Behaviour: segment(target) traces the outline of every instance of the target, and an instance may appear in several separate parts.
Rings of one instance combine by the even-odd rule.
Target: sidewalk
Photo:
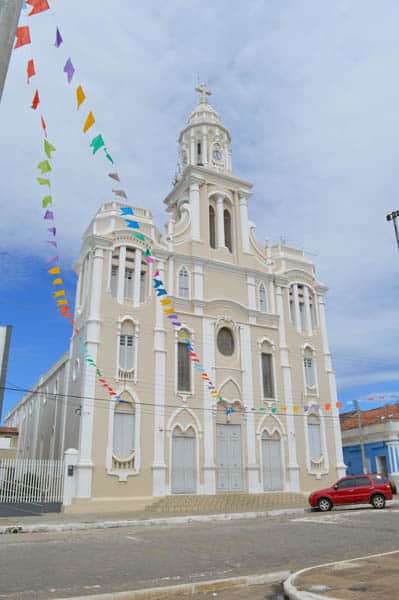
[[[284,515],[303,515],[306,510],[303,505],[299,507],[286,508],[257,512],[208,513],[204,514],[186,515],[179,514],[173,515],[169,514],[164,515],[147,511],[128,513],[81,514],[49,513],[43,513],[42,515],[15,517],[0,517],[0,534],[13,533],[34,533],[58,531],[99,529],[140,526],[183,524],[198,522],[205,522],[278,517]]]
[[[284,584],[285,594],[292,600],[362,600],[369,598],[376,600],[384,600],[391,598],[398,597],[399,581],[399,550],[382,554],[371,555],[354,559],[330,563],[302,570],[290,576]]]

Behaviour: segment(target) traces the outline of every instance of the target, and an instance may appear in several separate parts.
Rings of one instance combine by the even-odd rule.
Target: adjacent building
[[[255,224],[249,220],[248,210],[252,200],[252,185],[233,171],[230,134],[208,101],[209,90],[199,86],[200,100],[179,137],[178,176],[164,201],[168,216],[165,236],[159,232],[148,209],[133,207],[146,242],[133,238],[119,210],[126,205],[113,199],[103,203],[84,233],[79,258],[74,267],[78,278],[74,316],[85,342],[85,348],[124,402],[111,402],[96,378],[95,369],[83,360],[77,335],[72,336],[68,351],[9,413],[6,424],[19,427],[19,455],[41,458],[61,458],[66,449],[76,449],[71,510],[123,509],[141,506],[152,498],[172,494],[214,494],[221,492],[305,491],[326,485],[345,473],[336,403],[336,388],[327,335],[325,312],[325,286],[317,280],[314,267],[302,250],[282,244],[261,244],[255,236]],[[192,340],[205,368],[234,412],[230,414],[211,397],[189,359],[186,346],[167,320],[153,290],[153,275],[157,268],[183,324],[181,330]],[[147,266],[143,253],[149,246],[157,264]],[[327,402],[332,410],[323,410]]]
[[[363,441],[368,473],[378,472],[386,475],[399,486],[399,404],[394,404],[360,412],[360,418],[361,432],[359,428],[359,418],[357,410],[341,414],[341,428],[344,460],[348,470],[348,475],[355,475],[363,472],[361,448],[361,441]]]

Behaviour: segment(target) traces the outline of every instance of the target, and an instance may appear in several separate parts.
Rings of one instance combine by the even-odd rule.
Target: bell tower
[[[195,88],[199,95],[199,104],[190,115],[188,120],[188,124],[179,136],[179,147],[178,176],[180,176],[188,165],[197,166],[210,167],[217,170],[231,172],[232,168],[231,159],[231,140],[230,135],[226,128],[223,126],[219,115],[208,102],[208,97],[211,96],[211,92],[204,84],[200,84]]]

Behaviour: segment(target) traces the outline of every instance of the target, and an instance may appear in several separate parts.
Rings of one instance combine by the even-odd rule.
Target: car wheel
[[[385,506],[385,497],[381,494],[375,494],[371,499],[371,503],[374,508],[379,509],[383,509]]]
[[[320,498],[317,503],[317,505],[320,511],[325,512],[330,511],[332,508],[332,502],[327,498]]]

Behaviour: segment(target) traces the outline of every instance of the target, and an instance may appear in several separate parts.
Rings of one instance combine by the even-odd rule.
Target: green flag
[[[47,157],[51,160],[52,158],[51,153],[57,149],[46,139],[44,139],[44,150]]]
[[[138,239],[144,242],[145,240],[144,236],[142,234],[138,233],[133,233],[132,235]]]
[[[37,180],[40,185],[48,185],[50,188],[50,180],[46,178],[36,177]]]
[[[47,161],[49,160],[45,160],[43,161],[37,165],[37,167],[41,172],[43,174],[50,172],[52,170],[49,162]]]
[[[101,134],[99,134],[91,141],[90,146],[91,147],[93,148],[93,154],[95,154],[101,147],[105,145]]]
[[[45,208],[50,204],[52,204],[52,197],[50,196],[45,196],[42,200],[42,207]]]

